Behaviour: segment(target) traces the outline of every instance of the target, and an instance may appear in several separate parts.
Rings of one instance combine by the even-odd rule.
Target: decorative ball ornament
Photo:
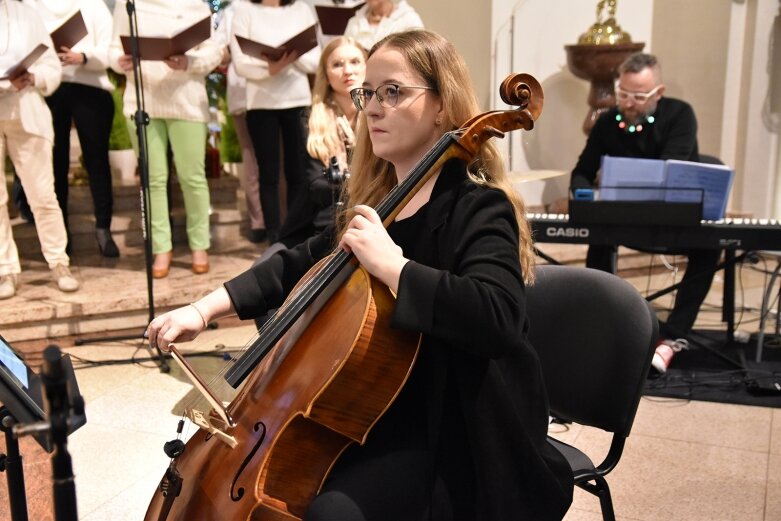
[[[628,124],[620,113],[619,113],[614,117],[618,123],[618,127],[628,133],[639,133],[643,131],[646,127],[643,123],[632,124]],[[647,124],[649,125],[654,123],[655,119],[654,115],[647,115],[644,119]]]

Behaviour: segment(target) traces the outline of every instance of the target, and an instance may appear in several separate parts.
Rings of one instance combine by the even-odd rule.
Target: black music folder
[[[70,49],[88,35],[88,31],[80,10],[72,16],[50,34],[53,42],[55,51],[59,52],[63,46]]]
[[[366,2],[361,2],[351,6],[337,5],[315,5],[316,12],[323,34],[327,36],[339,36],[343,35],[349,20],[354,16],[356,11],[363,6]]]
[[[26,72],[32,64],[36,62],[44,53],[48,48],[46,44],[41,43],[19,62],[8,69],[0,76],[0,80],[12,80],[20,76]]]
[[[138,37],[138,47],[141,60],[157,61],[166,59],[175,55],[183,54],[197,45],[208,39],[211,35],[211,16],[207,16],[202,20],[170,37]],[[121,35],[120,38],[125,54],[132,55],[131,36]]]
[[[271,46],[237,35],[235,37],[240,48],[243,53],[249,56],[270,61],[278,61],[286,52],[297,51],[299,57],[318,45],[316,28],[318,24],[314,24],[291,38],[279,46]]]

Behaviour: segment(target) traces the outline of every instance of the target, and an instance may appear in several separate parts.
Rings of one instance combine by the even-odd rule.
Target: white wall
[[[482,106],[487,106],[489,98],[491,64],[487,57],[490,53],[490,43],[491,9],[490,0],[407,0],[420,15],[426,27],[442,35],[452,42],[468,64],[477,95]]]
[[[646,42],[645,50],[659,55],[671,94],[693,103],[700,122],[701,151],[719,156],[737,171],[730,208],[763,217],[781,217],[781,187],[778,157],[780,145],[776,127],[781,114],[769,115],[766,104],[770,84],[768,68],[771,28],[779,9],[779,0],[619,0],[616,20],[635,42]],[[480,99],[486,108],[505,108],[497,96],[499,84],[510,71],[531,73],[542,83],[545,95],[544,109],[533,132],[514,132],[501,143],[514,171],[537,169],[571,171],[586,140],[580,128],[587,109],[586,97],[590,86],[567,71],[564,45],[571,44],[596,21],[596,0],[409,0],[421,15],[427,26],[451,39],[467,61]]]
[[[726,99],[726,103],[733,102],[739,104],[738,120],[725,123],[725,130],[736,129],[735,166],[738,171],[738,186],[733,189],[733,207],[753,212],[758,217],[781,217],[781,208],[774,208],[774,194],[779,188],[776,169],[777,165],[778,127],[774,122],[779,117],[770,115],[767,105],[770,85],[769,77],[770,37],[774,19],[779,9],[779,2],[775,0],[747,0],[745,31],[739,31],[731,40],[743,42],[742,75],[729,80],[742,82],[737,99]],[[743,8],[737,4],[734,9]]]
[[[568,71],[564,45],[577,43],[577,39],[596,21],[596,1],[545,0],[493,0],[493,39],[495,43],[496,85],[510,72],[527,72],[536,77],[543,87],[545,96],[543,112],[532,132],[514,133],[511,145],[507,145],[506,152],[511,158],[511,169],[518,171],[538,169],[571,170],[586,140],[580,127],[587,111],[588,82],[577,78]],[[624,0],[618,4],[616,19],[624,31],[629,32],[634,42],[646,42],[646,50],[650,45],[653,2],[646,0]],[[509,51],[513,31],[515,44],[512,60]],[[494,106],[501,106],[501,100],[495,98]]]

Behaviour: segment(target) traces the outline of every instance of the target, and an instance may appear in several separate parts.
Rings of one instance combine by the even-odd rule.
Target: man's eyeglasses
[[[618,101],[626,101],[630,99],[636,103],[641,104],[646,102],[658,92],[662,85],[659,85],[650,91],[646,93],[634,92],[630,92],[623,89],[617,85],[615,87],[615,94]]]
[[[366,107],[371,99],[376,95],[378,103],[383,107],[388,108],[396,107],[399,99],[400,89],[416,89],[435,90],[427,86],[413,86],[393,84],[385,84],[376,89],[360,88],[356,88],[350,91],[351,99],[358,110],[363,111]]]

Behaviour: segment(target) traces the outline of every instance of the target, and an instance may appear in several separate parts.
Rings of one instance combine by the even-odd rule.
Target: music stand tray
[[[23,424],[47,421],[41,379],[16,353],[4,338],[0,335],[0,400],[18,423]],[[79,396],[78,387],[69,355],[65,354],[62,361],[67,380],[69,396]],[[47,433],[38,433],[33,435],[42,448],[51,454],[53,449]],[[86,423],[86,414],[72,416],[68,432],[70,434]]]
[[[651,201],[609,201],[597,200],[593,201],[572,199],[569,203],[569,222],[575,224],[602,224],[625,225],[664,226],[691,226],[700,225],[702,217],[702,203]]]

